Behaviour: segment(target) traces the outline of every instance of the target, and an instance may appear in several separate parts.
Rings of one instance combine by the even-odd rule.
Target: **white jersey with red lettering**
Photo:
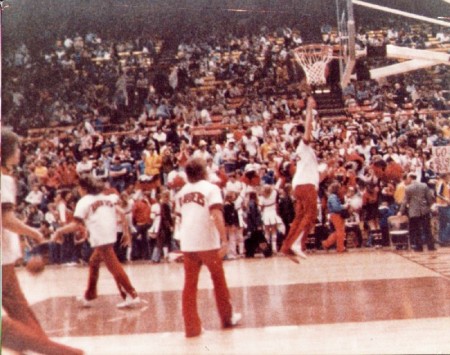
[[[302,138],[297,148],[296,153],[300,159],[297,163],[296,170],[295,174],[292,180],[292,185],[294,189],[297,185],[302,185],[313,184],[318,190],[319,182],[319,171],[318,164],[315,152],[313,148],[309,144],[305,144]]]
[[[220,249],[220,236],[210,215],[210,208],[215,207],[222,207],[223,201],[220,189],[217,185],[211,183],[205,180],[198,181],[200,182],[186,184],[175,196],[176,205],[175,210],[177,215],[181,216],[181,220],[177,232],[177,236],[180,241],[181,251],[186,252],[203,251],[216,249]]]
[[[89,240],[92,247],[97,247],[103,245],[115,243],[117,236],[117,222],[116,205],[119,199],[119,196],[115,194],[110,194],[106,195],[102,193],[96,195],[84,195],[77,203],[73,217],[83,220],[89,233]]]
[[[2,234],[2,264],[6,265],[15,263],[22,255],[19,236],[15,233],[3,227]],[[12,176],[1,173],[1,204],[9,204],[16,205],[16,184],[14,179]]]

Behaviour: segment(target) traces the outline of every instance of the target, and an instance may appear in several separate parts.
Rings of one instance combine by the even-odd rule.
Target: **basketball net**
[[[305,73],[307,81],[309,85],[322,85],[326,84],[326,67],[333,57],[333,48],[332,46],[317,44],[319,45],[314,44],[310,45],[304,45],[293,50],[294,56],[296,60],[303,69]]]

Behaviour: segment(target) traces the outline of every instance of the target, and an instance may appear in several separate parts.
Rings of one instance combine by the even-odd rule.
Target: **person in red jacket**
[[[141,192],[141,197],[137,200],[135,202],[132,209],[132,216],[134,225],[137,233],[133,236],[132,243],[131,259],[136,260],[140,259],[149,260],[150,258],[149,247],[148,235],[148,231],[151,225],[151,221],[150,214],[152,204],[149,195],[150,192],[146,193]]]

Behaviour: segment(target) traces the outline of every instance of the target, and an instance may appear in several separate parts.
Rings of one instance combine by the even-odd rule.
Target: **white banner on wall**
[[[450,146],[441,146],[437,147],[433,147],[432,150],[433,159],[434,165],[434,169],[436,173],[445,173],[450,172]]]

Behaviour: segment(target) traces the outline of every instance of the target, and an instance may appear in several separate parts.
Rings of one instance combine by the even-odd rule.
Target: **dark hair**
[[[87,191],[88,194],[91,194],[96,195],[102,192],[104,188],[104,186],[103,182],[94,179],[92,176],[88,175],[83,175],[85,176],[80,177],[79,182],[80,187]]]
[[[14,153],[19,144],[19,136],[9,129],[6,129],[2,128],[1,133],[1,165],[5,167],[6,166],[6,162]]]
[[[409,178],[413,180],[415,180],[417,177],[418,176],[414,173],[410,172],[408,175]]]
[[[206,180],[207,176],[206,167],[206,163],[204,159],[200,158],[191,158],[187,163],[185,169],[188,181],[191,183],[193,183],[197,182],[201,180]]]
[[[328,189],[329,193],[332,194],[336,194],[336,196],[339,192],[341,185],[339,182],[335,182],[331,183]]]
[[[251,193],[250,191],[248,195],[249,201],[255,201],[256,204],[258,204],[258,196],[256,192],[252,191]]]

